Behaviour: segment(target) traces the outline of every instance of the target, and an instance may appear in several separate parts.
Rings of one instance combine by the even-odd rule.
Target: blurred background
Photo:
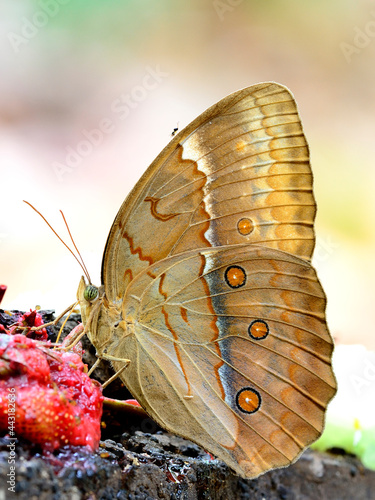
[[[9,286],[1,307],[8,309],[53,308],[59,312],[74,301],[81,271],[76,262],[45,224],[22,200],[27,200],[40,210],[62,237],[68,239],[59,210],[63,210],[94,282],[99,285],[102,253],[111,224],[124,198],[151,161],[169,141],[174,127],[181,129],[208,107],[229,93],[258,82],[272,80],[287,85],[295,95],[310,146],[318,211],[316,224],[317,244],[314,262],[328,297],[328,323],[337,342],[343,344],[361,343],[375,349],[374,297],[375,199],[374,139],[375,135],[375,2],[362,0],[302,1],[192,0],[186,1],[152,0],[2,0],[0,8],[0,166],[1,170],[0,263],[0,282]]]

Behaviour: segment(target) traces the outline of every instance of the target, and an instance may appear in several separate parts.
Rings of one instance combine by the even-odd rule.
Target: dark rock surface
[[[104,423],[101,447],[96,454],[81,448],[66,448],[44,456],[31,443],[19,442],[16,447],[15,479],[15,494],[8,490],[9,470],[9,439],[5,436],[0,439],[0,499],[40,500],[123,499],[136,500],[171,499],[206,499],[305,500],[309,499],[330,500],[369,500],[375,498],[375,472],[365,469],[355,457],[321,454],[307,450],[295,464],[287,468],[269,472],[254,480],[245,480],[237,476],[221,461],[211,459],[210,455],[193,443],[162,431],[151,419],[135,414],[126,414],[107,407],[103,416]],[[105,395],[114,398],[126,398],[131,397],[119,380],[106,389]],[[99,380],[109,379],[111,368],[103,364],[95,373]],[[94,348],[86,343],[84,359],[90,366],[95,356]],[[79,315],[74,315],[65,328],[67,334],[79,322]]]
[[[254,480],[245,480],[232,473],[221,461],[213,460],[197,446],[181,438],[164,433],[150,434],[137,431],[132,434],[124,434],[119,443],[109,440],[103,442],[100,451],[94,454],[82,449],[68,449],[43,457],[23,443],[17,446],[15,493],[8,492],[7,475],[9,471],[7,441],[4,437],[0,442],[0,499],[41,500],[119,499],[140,500],[167,499],[208,499],[305,500],[309,499],[330,500],[369,500],[374,498],[375,484],[375,472],[367,470],[354,458],[333,456],[306,451],[298,462],[288,468],[272,471]]]

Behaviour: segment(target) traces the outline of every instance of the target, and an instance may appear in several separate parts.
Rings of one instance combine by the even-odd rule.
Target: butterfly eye
[[[93,285],[89,285],[85,288],[84,295],[85,300],[90,302],[94,301],[97,297],[99,292],[98,293],[98,288]]]

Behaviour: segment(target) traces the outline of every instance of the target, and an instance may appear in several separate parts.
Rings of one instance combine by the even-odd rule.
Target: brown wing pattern
[[[122,298],[128,284],[139,272],[160,259],[192,249],[240,243],[249,243],[279,249],[310,260],[314,245],[313,223],[315,215],[315,204],[312,192],[312,177],[309,161],[309,152],[293,97],[285,87],[274,83],[264,83],[234,93],[210,108],[176,136],[151,165],[120,209],[109,235],[103,259],[102,278],[108,298],[115,301]]]
[[[314,270],[306,261],[276,250],[246,245],[237,245],[224,248],[191,251],[160,261],[138,276],[128,288],[122,308],[122,317],[132,324],[127,333],[118,329],[114,332],[108,353],[118,358],[129,358],[131,362],[122,377],[127,387],[152,417],[169,430],[193,440],[221,458],[242,475],[254,477],[270,468],[286,465],[295,460],[304,448],[318,437],[322,430],[326,405],[335,393],[335,382],[330,364],[332,341],[325,323],[325,297]],[[259,397],[259,408],[252,407],[245,394]],[[122,363],[114,363],[117,370]]]

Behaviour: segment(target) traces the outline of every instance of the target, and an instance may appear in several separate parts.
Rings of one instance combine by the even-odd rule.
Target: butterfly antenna
[[[46,219],[32,204],[27,201],[23,200],[23,201],[33,209],[45,222],[52,231],[69,251],[80,265],[90,284],[91,284],[91,280],[88,272],[85,265],[84,266],[82,258],[74,242],[72,237],[68,226],[65,219],[64,215],[62,214],[70,236],[73,242],[74,246],[78,253],[81,260],[82,261],[80,261],[71,249],[63,240],[53,228],[49,222]]]
[[[71,233],[70,229],[63,213],[61,209],[60,212],[63,218],[65,224],[68,231],[69,235],[74,247],[78,254],[81,262],[82,264],[82,268],[84,269],[86,277],[87,277],[90,284],[91,284],[91,280],[89,274],[82,257],[76,245]]]

